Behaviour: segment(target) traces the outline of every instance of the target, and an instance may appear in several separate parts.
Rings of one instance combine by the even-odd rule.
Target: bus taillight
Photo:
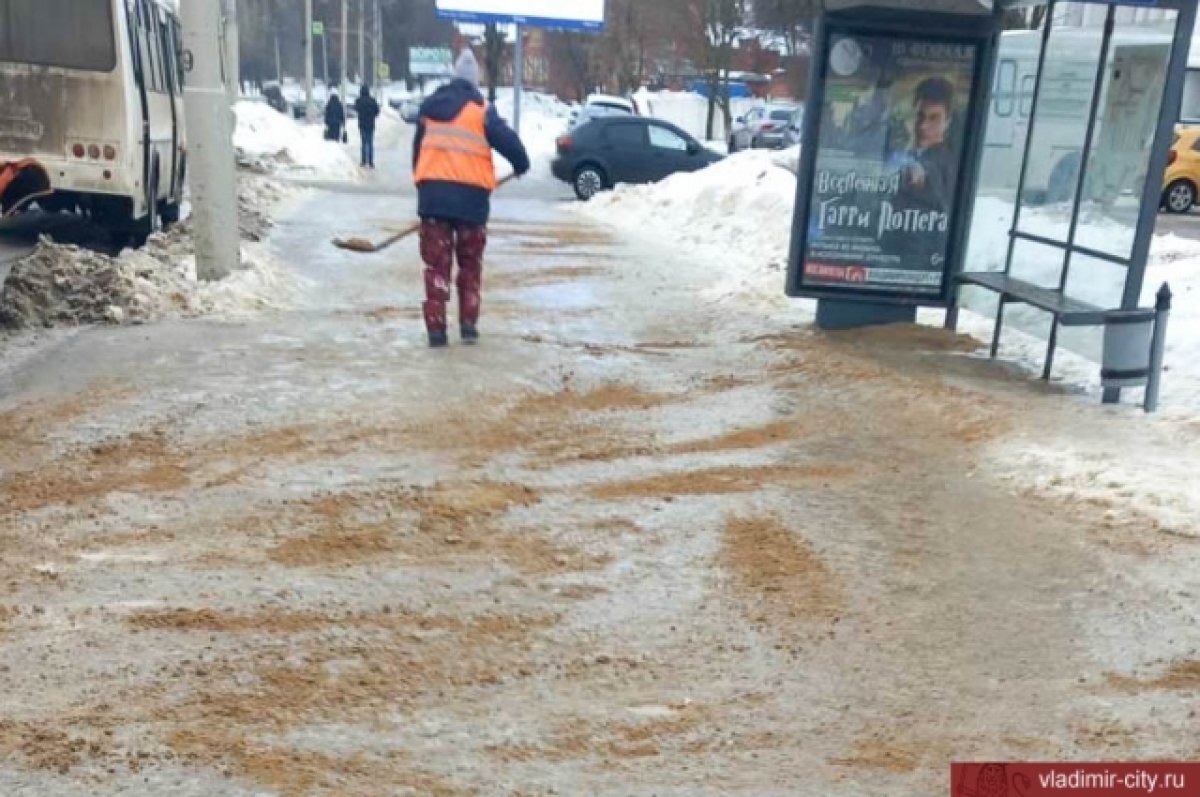
[[[86,155],[86,151],[84,145],[78,143],[74,145],[72,152],[75,158],[79,159],[83,159]]]
[[[93,160],[99,160],[101,155],[100,149],[98,145],[93,144],[88,147],[88,157]]]
[[[117,153],[116,148],[112,145],[105,145],[104,150],[104,158],[109,161],[113,161],[117,158]]]

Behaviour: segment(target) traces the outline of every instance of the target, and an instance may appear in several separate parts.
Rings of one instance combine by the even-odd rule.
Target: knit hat
[[[454,72],[456,77],[466,81],[474,86],[478,86],[480,81],[480,72],[479,65],[471,49],[466,48],[459,56],[454,65]]]

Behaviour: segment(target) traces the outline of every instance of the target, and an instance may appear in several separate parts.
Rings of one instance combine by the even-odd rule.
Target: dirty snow
[[[699,172],[678,174],[651,186],[623,186],[581,207],[584,213],[627,229],[639,229],[651,218],[655,220],[654,232],[702,260],[723,265],[706,297],[715,300],[752,295],[766,299],[781,295],[787,259],[796,181],[792,172],[800,150],[796,149],[780,152],[760,150],[739,153]]]
[[[274,174],[299,176],[330,180],[354,180],[359,178],[360,172],[348,146],[323,139],[323,125],[306,125],[276,111],[263,102],[243,101],[236,104],[237,126],[234,136],[235,152],[241,165]]]
[[[95,323],[138,324],[170,316],[201,316],[234,317],[266,309],[288,306],[298,295],[300,284],[273,259],[261,242],[271,226],[271,211],[290,193],[271,181],[245,174],[240,181],[239,202],[243,268],[217,282],[198,281],[190,221],[184,221],[165,232],[152,236],[142,249],[126,249],[116,257],[43,239],[30,255],[15,263],[0,293],[0,325],[19,328],[70,326]]]

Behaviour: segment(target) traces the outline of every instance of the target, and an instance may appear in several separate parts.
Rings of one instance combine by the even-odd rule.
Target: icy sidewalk
[[[754,303],[698,301],[718,265],[662,243],[580,221],[554,202],[499,196],[491,230],[482,345],[432,351],[423,344],[421,263],[413,240],[377,256],[350,255],[327,244],[340,222],[379,223],[412,213],[411,198],[326,191],[277,225],[269,242],[294,274],[317,284],[298,308],[231,323],[168,320],[149,327],[91,328],[5,380],[0,422],[0,508],[4,518],[0,674],[9,701],[0,735],[0,793],[60,797],[362,794],[731,797],[937,794],[952,759],[1187,757],[1193,743],[1187,675],[1195,665],[1196,549],[1132,522],[1103,529],[1104,508],[1051,502],[995,479],[985,462],[992,443],[1059,424],[1092,435],[1106,427],[1059,397],[1033,397],[1019,380],[999,384],[982,364],[952,353],[969,342],[908,328],[901,346],[870,335],[820,337],[798,326],[804,314]]]

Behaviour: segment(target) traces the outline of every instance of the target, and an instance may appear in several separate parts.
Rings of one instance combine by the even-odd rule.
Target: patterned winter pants
[[[427,330],[431,332],[444,332],[447,328],[447,304],[451,297],[453,263],[456,255],[458,264],[457,284],[460,308],[460,324],[476,325],[480,319],[483,259],[487,241],[486,227],[461,222],[427,219],[422,221],[420,232],[420,249],[422,258],[426,266],[425,275],[426,300],[424,304],[424,316]]]

